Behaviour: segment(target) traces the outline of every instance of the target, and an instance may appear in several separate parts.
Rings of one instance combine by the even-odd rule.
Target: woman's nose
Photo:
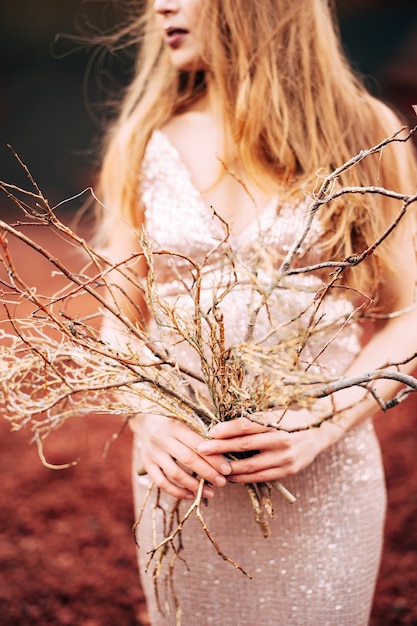
[[[164,14],[174,13],[178,11],[178,0],[154,0],[154,9],[155,13]]]

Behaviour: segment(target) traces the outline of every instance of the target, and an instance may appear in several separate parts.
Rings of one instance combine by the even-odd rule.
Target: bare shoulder
[[[376,99],[372,99],[372,105],[379,120],[383,133],[381,140],[397,137],[400,141],[395,141],[383,149],[380,156],[380,164],[385,170],[386,177],[385,186],[402,194],[415,195],[417,187],[416,178],[417,166],[411,140],[403,141],[408,135],[408,130],[405,124],[392,108],[381,101]],[[390,236],[391,254],[390,260],[391,264],[390,275],[386,277],[381,287],[386,297],[386,301],[392,303],[392,310],[398,310],[409,306],[414,303],[417,278],[416,247],[416,217],[414,211],[410,209],[397,225]],[[401,202],[383,198],[387,218],[391,224],[401,212]]]
[[[399,116],[395,113],[393,109],[385,103],[380,100],[373,98],[373,105],[381,121],[383,126],[386,128],[387,134],[392,135],[398,132],[402,129],[404,125],[402,121]]]
[[[390,147],[397,163],[402,181],[405,185],[409,182],[415,183],[416,156],[410,140],[406,141],[393,142]],[[374,99],[373,104],[385,133],[386,138],[398,137],[398,139],[404,140],[408,135],[409,130],[404,122],[394,110],[381,101]]]

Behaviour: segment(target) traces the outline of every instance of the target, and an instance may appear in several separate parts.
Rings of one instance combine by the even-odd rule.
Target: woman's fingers
[[[149,463],[146,468],[149,476],[156,486],[166,493],[176,498],[191,500],[195,497],[194,492],[178,485],[169,480],[159,465],[154,463]]]
[[[209,484],[204,487],[203,496],[209,498],[213,497],[214,492],[210,485],[223,486],[227,483],[224,474],[229,474],[231,469],[229,464],[222,455],[202,456],[197,450],[199,443],[204,441],[202,437],[183,424],[175,420],[156,415],[146,415],[138,422],[137,431],[141,441],[143,465],[149,475],[158,487],[173,496],[188,499],[195,496],[200,484],[200,479],[204,479]]]
[[[291,470],[290,466],[283,466],[281,467],[276,467],[265,469],[261,471],[248,474],[232,474],[227,481],[235,484],[242,484],[266,482],[271,482],[287,478],[297,473]]]
[[[244,417],[219,423],[214,426],[209,432],[210,437],[217,439],[223,439],[240,436],[246,434],[253,434],[268,431],[268,427],[265,425],[259,424]]]
[[[172,454],[180,463],[194,472],[200,477],[213,484],[220,486],[226,483],[222,479],[224,475],[230,474],[230,465],[221,453],[212,453],[208,456],[201,456],[200,446],[205,440],[198,434],[186,428],[181,437],[181,446],[178,446],[175,452],[173,450]]]
[[[204,440],[198,435],[187,429],[183,434],[181,442],[177,437],[171,437],[166,444],[166,450],[176,461],[174,471],[171,466],[168,469],[169,475],[174,481],[183,479],[185,475],[189,476],[192,474],[198,477],[192,480],[193,484],[198,486],[198,479],[203,478],[209,483],[220,487],[226,484],[225,474],[229,474],[231,470],[229,464],[221,454],[208,457],[204,457],[197,451],[200,443]],[[192,481],[186,481],[190,484]]]
[[[290,427],[301,428],[292,432],[288,432],[250,422],[246,419],[234,420],[228,423],[220,424],[211,430],[209,434],[216,438],[204,442],[199,445],[198,450],[201,454],[225,454],[235,458],[230,461],[231,474],[227,479],[232,482],[260,482],[280,479],[295,474],[308,466],[321,451],[325,449],[341,435],[338,431],[335,435],[335,426],[327,423],[322,424],[320,428],[305,428],[303,422],[312,417],[306,412],[294,411],[288,413]]]
[[[176,498],[191,500],[194,499],[199,486],[199,480],[181,468],[175,460],[167,455],[165,459],[157,463],[149,462],[148,471],[149,475],[157,487]],[[206,484],[203,490],[203,496],[206,498],[212,498],[214,495],[214,490]]]
[[[257,451],[267,449],[285,450],[291,445],[291,436],[287,433],[255,425],[254,431],[261,430],[261,432],[246,432],[243,435],[241,430],[234,436],[230,436],[229,438],[219,439],[218,438],[204,441],[198,447],[198,452],[202,454],[222,454]]]
[[[295,474],[297,471],[297,456],[290,454],[284,454],[274,451],[255,454],[247,458],[231,461],[232,473],[228,479],[231,482],[241,483],[254,482],[262,482],[276,480]]]

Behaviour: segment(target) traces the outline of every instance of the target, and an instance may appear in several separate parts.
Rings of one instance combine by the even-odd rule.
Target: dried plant
[[[13,429],[30,428],[44,464],[49,465],[42,448],[46,437],[70,418],[92,412],[126,416],[126,421],[141,409],[179,419],[205,437],[210,427],[218,422],[244,416],[259,421],[255,414],[272,408],[285,410],[296,407],[312,407],[316,400],[352,386],[361,386],[374,395],[383,410],[401,402],[417,385],[415,377],[399,372],[399,364],[383,363],[380,368],[352,378],[332,376],[317,363],[320,355],[311,348],[322,334],[335,337],[345,327],[356,322],[364,313],[364,306],[330,320],[322,315],[322,308],[345,269],[357,266],[390,235],[417,199],[417,195],[406,195],[379,187],[339,187],[339,177],[366,157],[381,152],[389,143],[408,141],[417,128],[405,135],[401,133],[360,154],[330,174],[319,178],[318,188],[311,194],[309,215],[284,259],[271,259],[260,246],[255,252],[256,263],[245,263],[236,256],[225,222],[223,238],[201,263],[168,250],[159,250],[144,231],[141,243],[149,271],[144,279],[130,269],[137,254],[115,264],[57,217],[59,207],[51,207],[24,165],[32,189],[26,191],[2,181],[0,187],[22,212],[23,218],[13,225],[0,220],[1,273],[0,290],[5,319],[0,326],[0,408]],[[317,223],[321,208],[344,194],[379,194],[399,201],[398,216],[377,241],[354,257],[303,265],[301,249]],[[203,479],[197,496],[184,515],[180,515],[178,502],[173,506],[167,533],[149,555],[149,564],[156,559],[153,571],[155,581],[170,548],[175,558],[180,557],[181,531],[189,516],[194,513],[220,556],[241,570],[240,565],[224,554],[206,524],[201,510]],[[53,274],[61,278],[60,290],[50,296],[41,293],[23,278],[12,252],[11,240],[15,240],[49,262]],[[186,287],[188,300],[193,303],[193,315],[184,315],[180,299],[173,302],[161,297],[155,268],[161,255],[172,264],[173,272],[179,256],[191,275]],[[251,287],[254,302],[241,343],[229,342],[222,312],[225,304],[238,290],[242,280]],[[158,333],[153,335],[144,324],[132,322],[119,305],[121,293],[117,274],[142,293],[150,310]],[[84,267],[75,271],[25,233],[26,226],[44,226],[74,247],[74,258],[84,259]],[[248,492],[256,520],[265,536],[269,534],[268,519],[273,516],[272,490],[279,490],[290,502],[293,498],[279,482],[248,485]],[[305,308],[284,321],[275,322],[272,311],[278,296],[302,289],[308,294]],[[376,394],[372,381],[382,378],[396,379],[404,386],[388,404]],[[213,257],[221,260],[208,303],[202,296],[202,278]],[[175,357],[175,345],[186,345],[200,367],[188,368]],[[104,317],[117,327],[117,341],[101,334],[99,320]],[[316,427],[335,415],[317,414],[314,422],[304,428]],[[330,270],[327,283],[315,280],[314,273]],[[261,318],[266,316],[270,323],[268,333],[259,332]],[[88,316],[82,314],[86,296],[91,300]],[[26,308],[23,316],[18,314],[23,302]],[[283,428],[279,420],[274,428]],[[304,324],[296,323],[302,315]]]

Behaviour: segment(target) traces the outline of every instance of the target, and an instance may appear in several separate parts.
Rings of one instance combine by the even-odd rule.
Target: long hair
[[[401,128],[401,122],[389,109],[372,97],[346,61],[331,8],[326,0],[202,0],[201,18],[204,24],[201,37],[202,60],[218,90],[229,135],[233,142],[234,155],[249,176],[261,186],[277,188],[289,196],[295,196],[314,183],[319,170],[330,172],[364,149],[372,147]],[[138,46],[135,76],[122,98],[119,113],[106,138],[100,182],[104,203],[134,226],[141,222],[140,185],[141,162],[150,134],[173,115],[189,107],[205,94],[204,72],[178,72],[172,66],[161,34],[155,26],[153,2],[148,0],[142,10],[125,31]],[[382,198],[359,196],[343,198],[327,207],[321,216],[323,227],[322,248],[337,258],[350,256],[377,238],[393,215],[392,205]],[[404,192],[411,193],[417,180],[417,169],[410,146],[404,146],[400,164],[397,149],[367,159],[348,173],[340,182],[351,185],[378,185]],[[377,258],[359,266],[348,280],[361,286],[375,284],[384,268],[389,270],[392,250],[385,246],[378,249]]]

